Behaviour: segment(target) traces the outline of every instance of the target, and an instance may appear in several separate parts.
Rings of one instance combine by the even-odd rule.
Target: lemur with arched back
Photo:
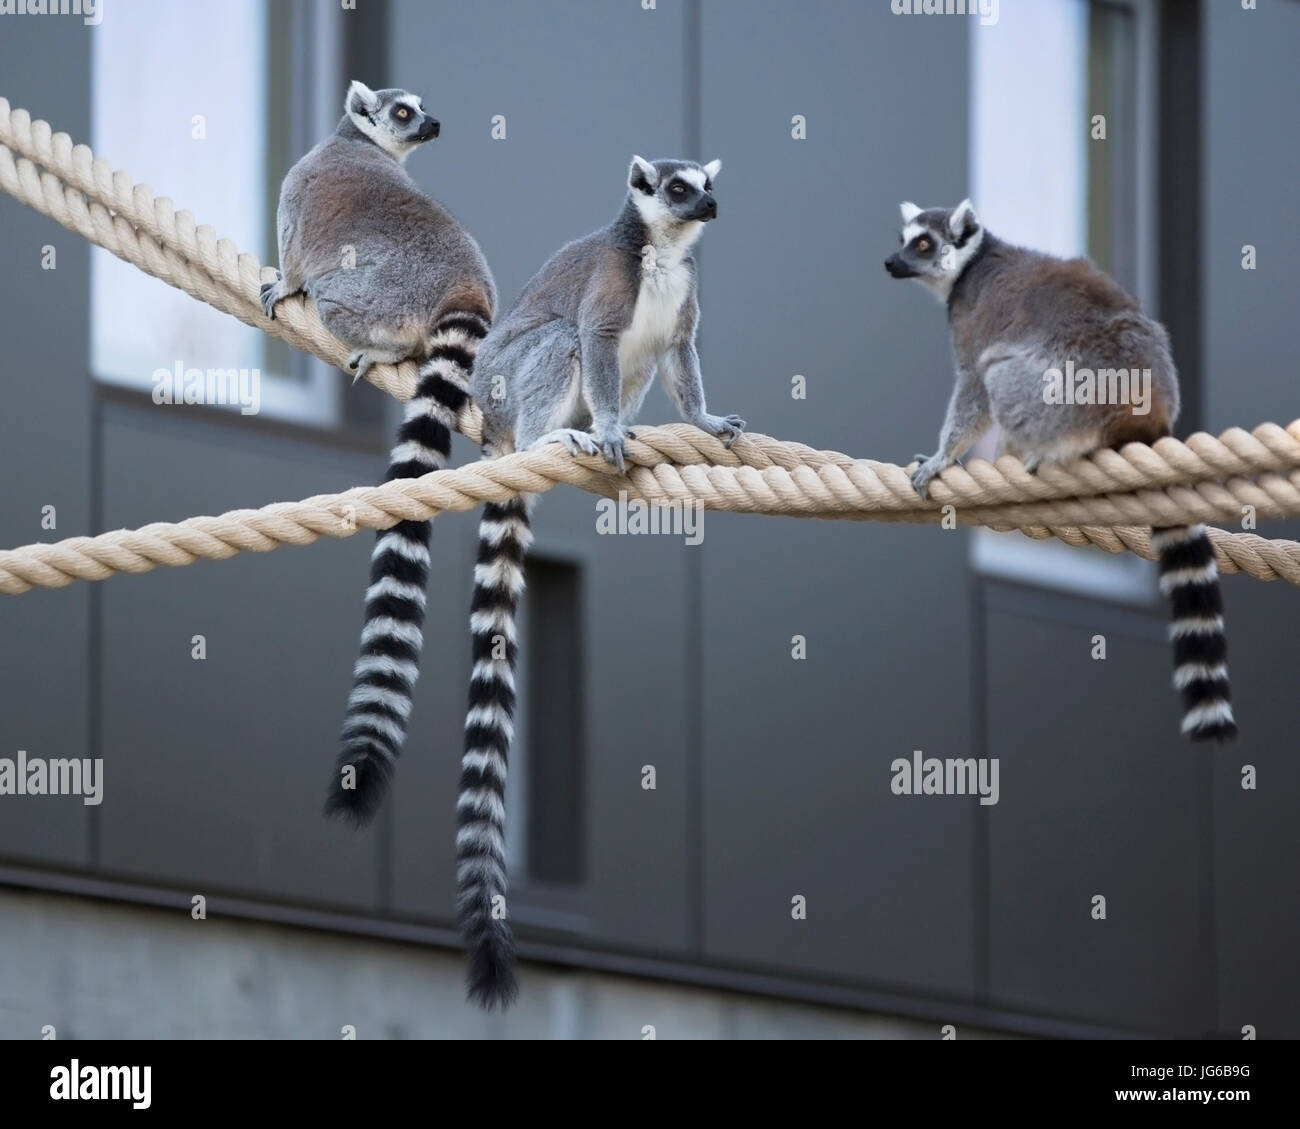
[[[446,210],[419,189],[402,165],[413,149],[439,136],[440,127],[417,95],[398,89],[375,90],[353,81],[336,131],[293,166],[283,183],[277,217],[281,278],[262,289],[263,306],[273,318],[278,301],[300,292],[313,299],[324,325],[353,351],[347,367],[358,378],[373,364],[419,361],[418,383],[392,449],[386,480],[417,477],[445,466],[457,417],[468,400],[467,386],[476,353],[494,318],[497,297],[494,280],[476,241]],[[423,642],[430,522],[403,521],[379,533],[372,555],[360,649],[342,731],[338,766],[326,808],[363,824],[376,810],[404,740]]]
[[[1046,463],[1065,463],[1103,447],[1117,447],[1131,441],[1150,443],[1169,433],[1180,407],[1178,379],[1167,333],[1116,282],[1086,259],[1065,260],[1009,244],[985,230],[968,199],[953,209],[922,209],[911,203],[901,204],[900,249],[884,262],[891,277],[916,279],[946,304],[957,374],[936,454],[918,455],[912,483],[927,498],[931,480],[958,459],[993,422],[1000,426],[1002,451],[1018,456],[1031,471]],[[1152,540],[1158,555],[1161,589],[1173,605],[1170,632],[1175,658],[1174,684],[1184,700],[1183,733],[1193,740],[1226,740],[1237,733],[1230,697],[1222,599],[1213,546],[1202,524],[1153,529]],[[1052,391],[1075,367],[1093,374],[1096,384],[1086,396],[1057,397]]]

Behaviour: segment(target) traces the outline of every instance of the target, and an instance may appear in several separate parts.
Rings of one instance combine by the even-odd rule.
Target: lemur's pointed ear
[[[923,210],[913,203],[909,202],[901,202],[900,207],[901,218],[904,224],[910,224]]]
[[[715,179],[722,167],[722,163],[720,159],[714,159],[702,167],[709,180]]]
[[[980,223],[969,197],[962,201],[949,215],[947,224],[950,234],[959,246],[979,229]]]
[[[639,156],[634,155],[629,170],[629,187],[647,194],[652,194],[659,183],[659,173],[652,164]]]
[[[352,114],[357,114],[368,117],[378,108],[379,100],[375,92],[358,80],[352,80],[345,101],[345,112]]]

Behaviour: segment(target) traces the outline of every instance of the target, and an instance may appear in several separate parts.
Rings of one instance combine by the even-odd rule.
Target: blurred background
[[[526,600],[521,733],[511,784],[511,911],[524,958],[520,1004],[503,1018],[467,1006],[454,930],[454,802],[469,659],[467,621],[476,520],[458,515],[436,521],[423,678],[397,782],[375,828],[359,835],[320,816],[358,637],[371,535],[0,599],[0,757],[103,757],[105,799],[0,796],[0,1037],[245,1037],[527,1036],[656,1037],[1036,1035],[1300,1036],[1295,651],[1300,592],[1232,577],[1224,585],[1241,740],[1224,750],[1182,744],[1162,607],[1146,563],[982,532],[708,514],[700,547],[672,537],[598,537],[594,497],[561,488],[542,499]],[[0,16],[0,92],[271,264],[279,179],[338,120],[347,78],[419,91],[444,132],[406,167],[479,238],[507,304],[553,249],[614,217],[631,155],[721,158],[720,217],[700,243],[703,365],[711,410],[741,413],[754,431],[894,462],[933,448],[953,377],[943,311],[917,287],[893,284],[880,265],[896,245],[899,201],[950,207],[967,195],[999,236],[1062,254],[1091,254],[1169,326],[1184,388],[1178,435],[1300,416],[1294,391],[1300,3],[1226,0],[1000,0],[996,17],[896,14],[889,0],[385,0],[109,1],[97,26],[72,16]],[[384,396],[163,285],[5,197],[0,199],[0,350],[8,397],[0,432],[0,545],[13,546],[337,491],[380,480],[398,408]],[[1000,759],[1000,801],[892,795],[890,763],[913,754]],[[176,366],[259,369],[261,407],[154,404],[153,373]],[[656,389],[642,421],[674,418]]]

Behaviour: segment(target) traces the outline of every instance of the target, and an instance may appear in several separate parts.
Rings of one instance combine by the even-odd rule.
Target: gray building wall
[[[970,1000],[975,996],[972,807],[967,803],[911,804],[889,792],[890,762],[919,748],[931,755],[964,755],[969,745],[969,604],[965,536],[891,526],[710,514],[699,560],[702,709],[700,797],[703,939],[708,956]],[[893,284],[879,264],[890,249],[898,203],[923,188],[933,199],[961,198],[967,172],[967,121],[960,108],[968,82],[966,27],[959,21],[899,21],[884,4],[797,5],[767,1],[702,5],[701,157],[722,156],[720,219],[706,235],[702,266],[703,359],[712,401],[744,415],[756,431],[904,462],[903,435],[929,442],[946,393],[947,343],[934,308]],[[915,111],[927,124],[923,147],[906,115],[879,112],[872,93],[906,83],[907,60],[924,54],[935,81],[922,85]],[[790,898],[808,897],[808,921],[790,921]],[[930,397],[908,378],[908,371],[936,376]],[[916,603],[921,598],[936,629],[916,630]],[[791,139],[793,115],[806,119],[807,141]],[[807,399],[792,398],[793,376],[807,377]],[[807,641],[807,660],[792,660],[793,636]]]
[[[669,538],[597,537],[592,497],[560,489],[541,500],[535,556],[579,577],[584,721],[580,881],[517,883],[511,908],[527,957],[921,1017],[928,1035],[940,1021],[1070,1034],[1103,1031],[1294,1035],[1296,896],[1287,632],[1300,606],[1292,588],[1231,580],[1226,588],[1244,740],[1230,751],[1191,750],[1177,740],[1161,608],[1125,609],[973,577],[967,535],[928,528],[708,514],[700,548]],[[388,72],[370,83],[412,86],[444,123],[444,136],[408,168],[479,237],[507,303],[552,250],[614,215],[630,155],[723,158],[720,219],[702,239],[703,365],[712,409],[738,412],[764,433],[899,462],[932,441],[951,367],[939,314],[883,274],[900,198],[959,199],[967,182],[968,27],[960,20],[898,20],[883,1],[703,0],[443,4],[394,0]],[[276,970],[263,984],[294,978],[297,931],[239,922],[258,917],[352,935],[301,942],[388,968],[365,1025],[392,1034],[611,1033],[612,1027],[545,1002],[487,1026],[461,1008],[451,1026],[424,1026],[410,1003],[459,999],[459,960],[424,951],[388,963],[384,943],[452,944],[454,803],[468,651],[465,623],[476,522],[452,516],[435,523],[425,671],[397,784],[376,827],[359,835],[319,817],[356,643],[368,535],[0,601],[0,755],[104,756],[106,803],[0,799],[0,880],[164,907],[110,911],[86,901],[86,947],[147,935],[172,952],[196,893],[209,898],[213,949],[256,952]],[[0,543],[41,540],[40,506],[58,505],[58,537],[306,496],[380,478],[385,435],[371,444],[101,391],[87,377],[87,247],[7,198],[0,200],[0,250],[19,266],[0,280],[0,338],[14,396],[0,449]],[[1204,339],[1206,426],[1290,419],[1289,246],[1285,186],[1296,183],[1295,147],[1284,144],[1297,81],[1284,56],[1300,45],[1300,6],[1282,3],[1248,17],[1206,5]],[[26,1037],[35,1018],[87,1034],[187,1034],[181,963],[137,969],[138,1013],[122,1000],[101,1010],[63,971],[75,952],[21,931],[33,907],[75,919],[78,902],[0,898],[0,1035]],[[88,135],[87,28],[16,21],[0,41],[0,93],[81,139]],[[1001,803],[891,796],[889,763],[911,753],[1001,758]],[[323,1000],[299,1026],[278,1011],[221,1009],[218,1034],[333,1033],[336,1018]],[[691,995],[694,1033],[743,1034]],[[553,971],[525,968],[524,997],[550,1001]],[[1260,272],[1239,272],[1242,242],[1261,244]],[[584,979],[592,1002],[620,991],[608,977]],[[329,981],[304,977],[291,996],[330,995]],[[1239,789],[1241,763],[1260,767],[1260,791]],[[1096,631],[1112,640],[1106,664],[1087,657]],[[59,270],[38,271],[40,245],[58,246]],[[641,418],[672,418],[656,390]],[[1111,905],[1105,923],[1088,916],[1096,893]],[[192,635],[206,635],[208,659],[190,660]],[[490,138],[494,114],[506,115],[507,140]],[[643,765],[656,766],[657,790],[640,788]],[[790,138],[794,114],[807,119],[807,141]],[[808,378],[807,399],[790,397],[795,374]],[[791,919],[793,896],[807,898],[807,920]],[[806,638],[807,660],[791,659],[792,636]]]
[[[9,353],[3,363],[12,389],[0,445],[0,526],[6,546],[88,532],[91,526],[93,432],[92,403],[86,376],[89,311],[89,245],[7,197],[0,200],[0,244],[4,249],[2,334]],[[0,745],[11,757],[18,748],[85,749],[90,743],[91,613],[94,593],[87,585],[84,591],[41,592],[34,601],[0,601],[0,695]],[[70,133],[85,136],[89,131],[88,80],[90,45],[85,28],[69,20],[41,29],[9,20],[0,43],[0,82],[14,107],[28,99]],[[80,804],[38,805],[6,804],[0,826],[0,851],[7,857],[83,868],[91,862],[88,822]],[[56,247],[58,269],[41,271],[42,247]],[[55,506],[56,532],[41,529],[42,507]],[[70,75],[60,82],[48,66],[51,57],[63,60]]]
[[[1288,212],[1288,187],[1300,183],[1300,151],[1295,130],[1278,117],[1300,103],[1300,73],[1295,64],[1300,37],[1300,4],[1287,0],[1246,12],[1231,4],[1207,3],[1203,88],[1205,103],[1204,193],[1205,428],[1213,433],[1235,424],[1248,428],[1269,420],[1285,425],[1297,418],[1296,347],[1288,327],[1294,325],[1296,306],[1295,263],[1300,255],[1300,224],[1271,220]],[[1212,881],[1215,894],[1214,936],[1221,1028],[1231,1032],[1251,1023],[1263,1030],[1300,1034],[1294,1015],[1300,987],[1293,956],[1300,944],[1300,878],[1286,845],[1295,833],[1295,798],[1300,792],[1300,766],[1295,755],[1296,663],[1291,647],[1300,618],[1294,590],[1237,579],[1229,583],[1225,593],[1233,631],[1234,690],[1243,719],[1266,719],[1247,728],[1232,756],[1216,757],[1212,772]],[[1300,521],[1269,524],[1265,535],[1300,538]],[[1239,782],[1243,764],[1255,765],[1260,783],[1256,791],[1243,791]],[[1258,270],[1242,270],[1243,246],[1258,248]]]

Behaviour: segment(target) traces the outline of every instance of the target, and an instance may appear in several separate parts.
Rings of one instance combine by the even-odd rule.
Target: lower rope
[[[306,546],[322,536],[345,538],[362,529],[383,529],[405,520],[425,521],[440,513],[468,511],[487,501],[501,502],[521,492],[542,493],[563,482],[602,496],[667,504],[702,501],[707,509],[823,518],[938,523],[946,508],[912,496],[912,509],[878,509],[881,497],[894,506],[893,494],[878,481],[881,464],[825,462],[820,466],[729,467],[668,464],[651,440],[675,445],[681,437],[671,429],[639,428],[628,454],[639,465],[620,477],[599,457],[572,456],[559,445],[341,493],[209,516],[0,551],[0,592],[17,595],[35,587],[58,588],[78,580],[101,580],[117,573],[144,573],[160,565],[181,567],[202,559],[221,560],[242,552],[267,552],[286,544]],[[1115,496],[1000,507],[953,508],[959,524],[983,524],[1002,531],[1019,527],[1032,538],[1054,537],[1073,545],[1096,545],[1112,553],[1128,551],[1153,560],[1149,527],[1167,518],[1140,509],[1139,499],[1168,497],[1157,490],[1124,497],[1123,513],[1137,513],[1138,521],[1120,526],[1060,520],[1052,515],[1115,509]],[[1210,529],[1221,572],[1300,584],[1300,543]],[[1240,511],[1234,494],[1216,505],[1231,517]],[[1193,492],[1210,509],[1217,504]]]

